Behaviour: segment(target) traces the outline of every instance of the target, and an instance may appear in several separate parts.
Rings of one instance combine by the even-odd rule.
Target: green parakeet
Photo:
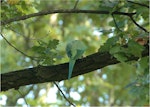
[[[72,74],[73,68],[76,61],[78,58],[79,60],[80,56],[81,58],[84,52],[87,48],[85,44],[81,41],[77,40],[75,40],[67,44],[66,49],[67,54],[70,59],[69,64],[69,70],[68,79],[70,79]]]

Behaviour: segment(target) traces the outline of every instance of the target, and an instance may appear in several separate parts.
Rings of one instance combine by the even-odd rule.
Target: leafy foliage
[[[141,57],[141,54],[144,49],[144,47],[136,42],[132,40],[129,40],[128,45],[128,51],[135,56]]]
[[[39,41],[38,40],[39,46],[33,46],[32,49],[35,54],[35,57],[37,53],[39,55],[38,58],[42,63],[41,64],[51,65],[56,61],[54,59],[58,57],[58,53],[57,55],[58,51],[56,49],[59,42],[59,41],[55,39],[53,40],[49,40],[48,43],[41,41],[43,40]]]

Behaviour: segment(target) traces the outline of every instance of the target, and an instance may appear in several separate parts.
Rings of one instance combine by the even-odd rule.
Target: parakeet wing
[[[71,58],[72,54],[71,49],[72,49],[72,45],[70,44],[69,43],[66,47],[66,51],[69,58]]]
[[[81,57],[82,57],[82,56],[84,52],[84,50],[78,50],[77,49],[76,54],[73,58],[73,59],[77,59]]]

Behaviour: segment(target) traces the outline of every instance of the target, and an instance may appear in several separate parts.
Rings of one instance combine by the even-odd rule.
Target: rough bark
[[[5,91],[12,88],[18,89],[21,86],[25,86],[25,85],[42,83],[49,82],[59,81],[66,80],[68,76],[68,63],[64,63],[64,64],[55,65],[51,66],[39,66],[22,70],[12,71],[8,73],[1,74],[1,87],[2,91]],[[120,63],[108,53],[102,53],[98,52],[84,58],[77,60],[72,74],[72,77],[76,77],[76,76],[85,74],[93,71],[104,67],[110,65],[118,63]],[[149,54],[148,45],[149,44],[145,45],[145,49],[142,54],[142,57],[150,55]],[[137,60],[140,58],[132,56],[128,58],[128,61]]]

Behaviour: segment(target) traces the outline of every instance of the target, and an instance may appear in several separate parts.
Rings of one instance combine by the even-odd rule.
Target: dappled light
[[[1,83],[0,106],[11,106],[34,107],[32,106],[41,107],[48,107],[71,106],[69,107],[104,106],[149,106],[149,44],[149,33],[150,29],[149,22],[149,0],[1,0],[1,31],[0,35],[1,49],[1,58],[0,62],[1,74]]]

